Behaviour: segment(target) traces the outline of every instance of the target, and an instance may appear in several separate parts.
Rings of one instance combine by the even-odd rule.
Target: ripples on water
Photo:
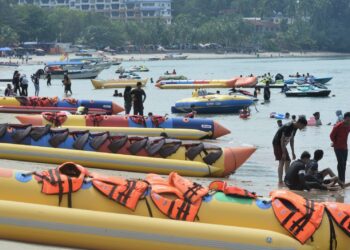
[[[246,164],[239,169],[236,174],[230,177],[231,182],[265,195],[270,191],[277,188],[277,163],[274,159],[271,142],[277,128],[276,120],[268,118],[271,112],[283,113],[288,112],[296,115],[303,114],[309,117],[316,111],[320,111],[323,124],[335,121],[335,111],[340,109],[344,112],[349,110],[349,99],[350,60],[346,58],[296,58],[288,59],[273,58],[269,59],[236,59],[204,60],[125,62],[121,65],[126,68],[136,65],[146,65],[151,71],[140,74],[144,77],[151,77],[155,80],[166,71],[176,70],[178,74],[186,75],[191,79],[227,79],[234,76],[251,74],[260,75],[268,72],[272,74],[281,73],[286,77],[290,74],[308,72],[316,76],[332,76],[333,80],[328,85],[332,90],[331,97],[325,98],[287,98],[276,90],[272,90],[271,102],[263,106],[259,100],[256,109],[252,106],[252,117],[247,120],[242,120],[236,115],[212,115],[206,116],[218,121],[231,130],[231,134],[218,140],[219,144],[224,146],[249,145],[255,145],[258,149]],[[324,158],[320,163],[320,168],[331,167],[336,173],[336,160],[333,150],[330,146],[329,134],[331,130],[331,126],[324,125],[320,127],[309,127],[304,131],[298,131],[295,140],[296,156],[300,155],[305,149],[311,153],[318,148],[325,150]],[[149,83],[146,88],[147,98],[145,105],[145,113],[150,112],[157,114],[170,114],[170,107],[178,100],[190,96],[193,90],[159,90]],[[98,99],[109,99],[123,105],[123,99],[113,97],[114,89],[94,90],[89,80],[72,80],[73,98]],[[350,188],[345,191],[333,192],[309,192],[304,195],[320,200],[326,200],[350,202]],[[53,80],[50,88],[46,87],[46,81],[41,80],[40,96],[58,96],[63,97],[63,87],[60,80]],[[22,66],[19,70],[28,76],[36,71],[41,66]],[[115,76],[114,72],[117,66],[113,67],[102,72],[99,77],[104,80]],[[8,78],[12,77],[12,71],[1,72],[1,78]],[[29,92],[31,96],[34,92],[33,86],[30,86]],[[348,165],[347,180],[350,181],[350,170]],[[223,88],[220,93],[228,93]]]

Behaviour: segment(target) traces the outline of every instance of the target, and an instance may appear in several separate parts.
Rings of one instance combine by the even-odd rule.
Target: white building
[[[165,20],[169,25],[171,22],[171,0],[18,0],[18,4],[32,4],[37,5],[43,8],[64,7],[69,7],[70,9],[74,9],[84,11],[91,11],[103,13],[108,16],[114,19],[125,20],[139,20],[161,18]]]

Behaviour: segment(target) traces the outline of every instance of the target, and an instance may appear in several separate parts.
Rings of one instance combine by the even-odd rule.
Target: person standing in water
[[[21,96],[28,96],[28,79],[26,78],[26,74],[23,74],[20,79],[21,92]]]
[[[51,73],[48,73],[46,77],[47,81],[47,86],[51,86]]]
[[[266,102],[269,102],[270,100],[271,93],[270,90],[270,81],[272,80],[268,79],[266,82],[264,89],[264,95],[263,93],[264,97],[264,101]]]
[[[334,126],[330,135],[330,138],[332,142],[337,160],[338,164],[337,163],[338,176],[340,180],[344,183],[345,183],[345,176],[346,168],[348,153],[348,149],[347,144],[348,136],[350,132],[350,112],[346,112],[344,115],[344,121],[339,122]]]
[[[32,77],[32,81],[34,85],[35,89],[35,96],[39,96],[39,92],[40,88],[39,83],[39,78],[38,74],[35,73]]]
[[[131,110],[132,104],[131,88],[130,86],[126,86],[124,92],[124,104],[125,114],[129,115]]]
[[[294,160],[296,159],[294,147],[294,138],[296,133],[298,129],[301,130],[307,126],[307,122],[306,117],[302,116],[295,122],[291,122],[287,123],[278,129],[274,137],[272,142],[274,151],[275,159],[279,161],[278,170],[278,177],[279,183],[283,182],[283,172],[284,168],[286,173],[288,169],[291,161],[287,148],[287,146],[290,142],[290,146],[292,151],[292,159]]]
[[[130,93],[132,97],[133,103],[134,115],[141,115],[143,116],[144,107],[143,104],[145,102],[146,98],[146,94],[144,90],[142,88],[142,84],[141,82],[137,82],[137,87],[133,89]]]
[[[65,95],[68,96],[68,93],[69,91],[71,96],[72,94],[71,85],[71,81],[68,75],[66,74],[65,73],[64,78],[62,82],[63,82]]]

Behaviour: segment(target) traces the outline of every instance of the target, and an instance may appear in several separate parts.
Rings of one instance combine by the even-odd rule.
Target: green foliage
[[[277,51],[282,50],[324,50],[349,52],[350,36],[348,27],[350,22],[350,9],[349,0],[176,0],[172,1],[173,16],[172,25],[167,25],[161,18],[142,22],[136,21],[123,21],[111,20],[102,14],[82,12],[65,8],[44,9],[31,5],[17,5],[15,0],[0,0],[0,45],[9,45],[25,41],[53,41],[81,43],[98,48],[123,46],[129,44],[141,46],[152,44],[156,44],[165,46],[175,44],[210,43],[219,43],[224,46],[238,49],[251,48]],[[243,21],[241,17],[254,17],[269,18],[275,16],[278,12],[290,18],[288,22],[284,19],[280,24],[279,32],[264,32],[256,31],[255,27]]]

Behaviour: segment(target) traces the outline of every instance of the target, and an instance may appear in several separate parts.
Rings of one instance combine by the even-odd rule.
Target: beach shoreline
[[[324,52],[290,52],[286,53],[278,52],[266,52],[246,54],[240,53],[200,53],[202,52],[194,53],[189,53],[185,52],[180,55],[187,56],[187,60],[207,60],[214,59],[212,60],[223,59],[250,59],[287,58],[325,58],[336,57],[340,58],[345,57],[350,57],[350,53]],[[165,55],[169,52],[157,53],[139,53],[121,54],[111,55],[108,53],[101,53],[96,52],[92,53],[92,57],[104,57],[109,60],[118,61],[122,62],[125,61],[150,61],[150,58],[167,61],[170,59],[164,59]],[[17,58],[0,57],[0,62],[8,62],[17,63],[20,65],[31,65],[44,64],[51,61],[59,61],[63,55],[57,54],[55,55],[49,55],[41,56],[31,55],[28,63],[22,62],[22,60]],[[78,57],[73,53],[69,53],[67,58],[74,58]]]

